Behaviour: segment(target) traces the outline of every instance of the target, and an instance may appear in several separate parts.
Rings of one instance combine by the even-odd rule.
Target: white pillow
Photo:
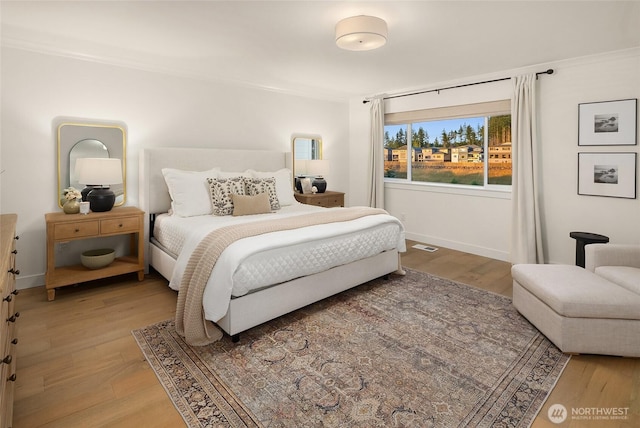
[[[291,181],[292,173],[290,169],[284,168],[274,172],[259,172],[251,169],[247,171],[253,178],[265,178],[274,177],[276,180],[276,192],[280,206],[286,206],[294,204],[295,202],[292,183]]]
[[[213,210],[209,190],[209,185],[207,178],[216,177],[221,168],[215,168],[205,171],[187,171],[170,168],[163,168],[162,173],[165,179],[172,201],[171,206],[173,215],[184,217],[212,214]]]
[[[218,171],[217,176],[217,178],[228,179],[228,178],[243,177],[251,178],[251,176],[248,171],[242,172],[228,172]]]

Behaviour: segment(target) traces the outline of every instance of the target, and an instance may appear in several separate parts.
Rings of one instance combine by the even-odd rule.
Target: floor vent
[[[438,250],[438,248],[430,246],[423,244],[417,244],[412,246],[412,248],[414,248],[429,252],[434,252]]]

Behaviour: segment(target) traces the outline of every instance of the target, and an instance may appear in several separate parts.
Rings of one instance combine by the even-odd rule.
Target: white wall
[[[291,135],[297,133],[320,134],[324,141],[324,157],[332,163],[327,179],[330,189],[348,192],[348,158],[342,149],[348,142],[348,104],[306,98],[269,91],[119,67],[3,47],[1,55],[1,115],[0,176],[0,213],[17,213],[20,238],[18,264],[21,274],[18,280],[18,288],[44,284],[45,258],[45,213],[60,210],[57,203],[56,143],[54,121],[59,116],[124,122],[128,129],[127,154],[127,205],[136,205],[138,198],[138,151],[145,147],[202,147],[291,150]]]
[[[441,84],[430,84],[428,89],[543,70],[551,66],[557,71],[553,76],[541,76],[538,87],[539,122],[542,159],[542,220],[547,262],[574,264],[575,241],[568,236],[571,231],[586,231],[608,235],[613,243],[640,243],[640,194],[636,200],[577,195],[577,153],[585,151],[610,151],[639,152],[638,146],[585,148],[577,146],[577,115],[579,103],[635,98],[640,98],[640,49],[627,51],[542,65],[525,70],[507,71],[490,76],[471,77],[464,82],[445,82]],[[482,192],[470,197],[468,193],[386,183],[385,188],[385,206],[388,211],[404,220],[408,238],[504,260],[509,260],[511,203],[509,195]],[[350,179],[351,203],[367,203],[367,178],[358,171],[367,170],[369,150],[369,105],[362,104],[362,99],[353,99],[350,103],[351,172]],[[386,111],[396,111],[401,108],[414,109],[475,102],[509,97],[509,84],[498,83],[476,86],[420,96],[402,98],[404,104],[400,105],[396,100],[385,102]]]
[[[324,140],[324,156],[332,162],[328,178],[329,188],[347,192],[348,205],[366,205],[369,149],[369,104],[363,104],[361,98],[351,100],[349,104],[310,99],[273,92],[118,67],[7,48],[2,48],[1,87],[0,213],[18,213],[20,288],[42,284],[45,267],[45,212],[57,211],[56,146],[53,122],[59,116],[121,121],[128,126],[127,173],[128,206],[137,204],[137,154],[140,148],[154,146],[178,146],[290,150],[290,136],[295,133],[321,134]],[[608,148],[577,148],[577,103],[640,97],[640,53],[638,49],[535,67],[531,71],[553,66],[557,74],[542,77],[539,83],[540,126],[543,157],[543,232],[547,248],[547,261],[554,263],[573,263],[575,243],[568,235],[573,230],[591,231],[609,236],[612,242],[640,243],[640,200],[577,196],[577,151],[602,151]],[[501,259],[508,259],[509,243],[510,201],[502,195],[467,196],[433,191],[420,192],[387,185],[385,192],[388,210],[399,217],[405,214],[408,237]],[[499,86],[484,85],[434,97],[452,103],[463,103],[496,91]],[[638,145],[611,150],[639,152]],[[494,78],[513,74],[505,71]]]
[[[577,152],[629,152],[640,153],[640,146],[596,147],[578,146],[578,103],[585,103],[635,98],[640,98],[640,49],[627,51],[561,63],[557,67],[557,75],[544,77],[545,82],[540,91],[540,137],[542,144],[542,216],[544,228],[543,233],[547,244],[546,259],[554,263],[574,263],[575,241],[568,236],[571,231],[585,231],[607,235],[612,243],[640,244],[640,192],[635,200],[577,195]],[[638,174],[636,170],[636,188],[638,192]]]

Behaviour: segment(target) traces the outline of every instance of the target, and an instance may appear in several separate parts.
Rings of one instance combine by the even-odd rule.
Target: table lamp
[[[98,212],[110,211],[114,205],[116,197],[114,192],[109,187],[114,184],[121,184],[123,181],[121,160],[114,158],[83,158],[76,161],[76,173],[78,182],[87,186],[81,193],[83,200],[89,201],[91,211]]]
[[[318,193],[323,193],[326,191],[327,183],[324,177],[328,171],[328,162],[325,160],[309,160],[308,163],[308,167],[307,169],[308,175],[314,177],[312,182],[312,186],[316,187]]]

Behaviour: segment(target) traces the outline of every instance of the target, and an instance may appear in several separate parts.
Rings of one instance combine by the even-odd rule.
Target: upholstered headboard
[[[242,172],[248,169],[253,169],[257,171],[275,171],[286,167],[291,168],[291,160],[287,158],[287,153],[274,151],[258,150],[187,148],[148,148],[141,151],[139,159],[139,192],[140,208],[146,212],[145,221],[145,272],[148,272],[150,223],[148,215],[168,212],[171,205],[171,199],[162,172],[162,168],[173,168],[192,171],[202,171],[217,167],[226,172]]]
[[[173,168],[194,171],[203,171],[216,167],[220,167],[222,171],[233,172],[242,172],[248,169],[253,169],[259,171],[274,171],[286,167],[286,152],[260,150],[218,149],[196,148],[148,148],[143,150],[140,156],[139,181],[139,189],[140,207],[148,214],[167,213],[171,205],[171,201],[161,168]]]

